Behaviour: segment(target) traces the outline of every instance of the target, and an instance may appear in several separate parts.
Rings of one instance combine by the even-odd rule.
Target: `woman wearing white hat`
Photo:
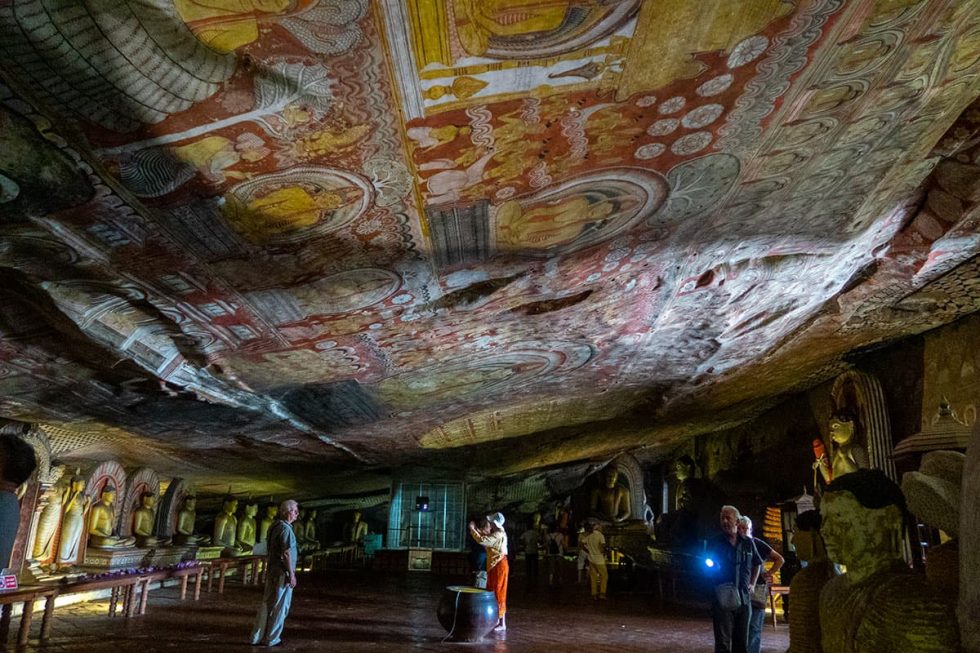
[[[487,556],[487,589],[494,591],[498,604],[499,621],[494,630],[501,631],[506,629],[505,615],[506,611],[506,598],[508,582],[509,566],[507,555],[507,535],[503,528],[505,517],[499,512],[487,516],[488,525],[484,531],[478,530],[474,522],[469,523],[470,533],[474,540],[486,548]]]

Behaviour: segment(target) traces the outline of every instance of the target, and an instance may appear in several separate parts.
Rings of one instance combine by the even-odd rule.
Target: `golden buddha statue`
[[[840,412],[832,418],[829,425],[831,438],[834,444],[833,453],[829,462],[825,457],[818,460],[814,463],[814,467],[818,469],[823,477],[825,482],[829,483],[840,476],[862,469],[870,469],[870,463],[867,451],[854,441],[855,431],[855,418],[847,412]]]
[[[266,509],[266,515],[260,520],[257,536],[257,542],[267,542],[269,530],[276,519],[277,518],[278,508],[275,504],[269,504]]]
[[[790,646],[787,653],[822,653],[819,607],[820,593],[828,581],[836,575],[834,566],[827,557],[827,553],[820,531],[821,520],[820,513],[814,510],[809,510],[797,516],[792,542],[799,560],[807,563],[806,567],[795,574],[791,583],[792,609],[789,613]]]
[[[258,507],[255,503],[246,504],[244,516],[239,520],[236,533],[236,541],[239,548],[246,552],[251,552],[255,545],[256,541],[257,527],[255,517],[257,513]]]
[[[212,540],[215,546],[222,546],[226,548],[222,555],[239,555],[242,551],[237,542],[237,525],[238,521],[235,515],[238,505],[238,500],[229,496],[224,500],[222,510],[215,519],[214,532]]]
[[[362,521],[362,514],[360,510],[355,510],[352,515],[352,520],[345,527],[345,543],[350,544],[361,545],[365,536],[368,534],[368,527],[366,522]]]
[[[137,546],[152,548],[169,544],[169,539],[158,537],[155,533],[157,495],[151,492],[144,492],[141,498],[141,505],[133,513],[133,530]]]
[[[102,491],[99,500],[92,507],[89,525],[89,546],[96,548],[132,548],[135,542],[135,537],[119,537],[115,531],[116,518],[114,505],[116,494],[115,488],[108,484]]]
[[[184,501],[184,505],[178,514],[174,542],[181,545],[200,546],[210,544],[210,539],[205,536],[197,535],[194,531],[196,519],[196,497],[192,496],[187,496]]]
[[[880,470],[859,469],[836,478],[826,489],[821,505],[822,526],[821,531],[829,559],[846,566],[847,572],[828,581],[820,594],[820,627],[823,653],[939,653],[959,650],[959,634],[955,611],[956,599],[930,585],[923,574],[910,570],[903,557],[905,500],[899,487]]]
[[[618,484],[618,466],[614,463],[610,463],[604,469],[601,475],[602,485],[591,492],[591,512],[600,518],[614,522],[623,522],[630,517],[631,509],[629,491]]]

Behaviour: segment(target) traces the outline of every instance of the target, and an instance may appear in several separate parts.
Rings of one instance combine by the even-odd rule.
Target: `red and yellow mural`
[[[1,267],[14,271],[2,331],[3,415],[70,427],[83,421],[200,441],[218,432],[212,405],[257,442],[289,442],[307,450],[373,462],[425,447],[447,449],[631,415],[655,393],[666,422],[698,400],[717,410],[791,388],[851,347],[898,334],[900,325],[867,321],[861,331],[818,319],[864,269],[890,270],[866,300],[881,309],[977,253],[976,229],[958,224],[954,209],[913,239],[901,230],[914,218],[909,200],[942,160],[962,154],[942,138],[974,139],[980,52],[980,8],[975,0],[661,0],[253,0],[80,2],[51,11],[42,0],[0,1],[0,119],[7,128],[0,154]],[[780,346],[813,338],[819,343],[796,371],[772,373]],[[158,423],[132,408],[150,396],[169,419]],[[64,337],[82,344],[64,361],[56,352]],[[922,277],[908,260],[941,260]],[[886,265],[892,243],[902,244],[901,264]],[[595,400],[599,389],[611,391],[617,403]],[[57,411],[44,398],[63,391]]]

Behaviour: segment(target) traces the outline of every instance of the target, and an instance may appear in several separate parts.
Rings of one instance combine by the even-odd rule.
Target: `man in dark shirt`
[[[760,572],[762,560],[752,540],[738,534],[739,511],[734,506],[723,506],[720,513],[721,533],[708,541],[705,563],[711,576],[714,590],[712,598],[712,613],[715,641],[715,653],[746,653],[748,641],[748,632],[751,613],[750,596]]]
[[[262,603],[259,608],[251,640],[252,645],[263,644],[269,646],[278,646],[281,642],[281,634],[291,603],[292,590],[296,585],[297,540],[291,525],[297,519],[299,512],[298,504],[291,499],[280,504],[277,519],[269,529],[268,540],[268,556],[266,568],[266,580]]]

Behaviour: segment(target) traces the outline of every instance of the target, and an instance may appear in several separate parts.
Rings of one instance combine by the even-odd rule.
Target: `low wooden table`
[[[46,642],[50,634],[50,621],[54,608],[54,600],[58,593],[58,589],[53,587],[35,586],[25,586],[15,590],[0,592],[0,603],[3,607],[0,611],[0,644],[5,648],[9,630],[13,605],[17,603],[23,603],[23,609],[18,633],[17,646],[22,647],[27,646],[33,614],[33,605],[38,598],[45,597],[46,601],[42,622],[40,638],[41,643]]]

